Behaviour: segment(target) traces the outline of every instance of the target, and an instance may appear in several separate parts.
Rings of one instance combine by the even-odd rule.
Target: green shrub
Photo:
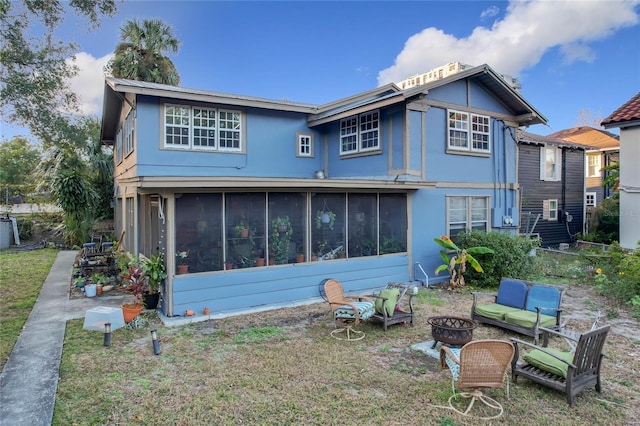
[[[588,241],[604,243],[608,244],[619,239],[619,198],[605,198],[593,211],[591,221],[589,227],[589,232]]]
[[[540,246],[540,240],[523,237],[500,232],[492,232],[472,231],[459,234],[456,242],[462,247],[484,246],[493,250],[494,254],[483,255],[479,254],[475,256],[483,267],[485,273],[479,273],[469,268],[466,274],[468,283],[476,287],[497,287],[502,277],[508,277],[524,279],[528,278],[534,274],[535,257],[531,256],[530,252]]]

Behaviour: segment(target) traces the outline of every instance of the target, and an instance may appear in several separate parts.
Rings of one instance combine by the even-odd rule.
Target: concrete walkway
[[[59,375],[59,369],[67,320],[84,317],[86,311],[98,306],[109,306],[118,307],[132,296],[104,296],[70,300],[69,295],[71,278],[76,251],[60,251],[43,286],[32,311],[14,348],[0,376],[0,425],[12,426],[17,425],[51,425]]]

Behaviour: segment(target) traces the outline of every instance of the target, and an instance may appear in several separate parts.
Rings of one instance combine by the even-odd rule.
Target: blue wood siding
[[[408,258],[406,254],[395,254],[386,256],[342,260],[326,261],[221,272],[180,275],[173,279],[173,304],[175,313],[181,315],[188,309],[199,311],[205,307],[211,308],[213,313],[228,313],[272,305],[282,305],[300,303],[306,300],[315,301],[320,297],[320,286],[324,279],[333,278],[341,282],[346,293],[360,294],[384,287],[389,282],[403,282],[409,279]]]
[[[418,111],[408,111],[409,117],[409,139],[408,143],[409,155],[409,163],[408,168],[415,172],[421,172],[422,166],[422,151],[424,127],[423,118],[423,113]]]

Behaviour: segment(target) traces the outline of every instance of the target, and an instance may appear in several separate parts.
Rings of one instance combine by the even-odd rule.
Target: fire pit
[[[429,317],[428,322],[432,328],[432,335],[435,340],[432,349],[437,345],[438,341],[453,346],[461,346],[471,341],[473,329],[477,327],[476,322],[470,319],[451,316],[437,316],[435,317]]]

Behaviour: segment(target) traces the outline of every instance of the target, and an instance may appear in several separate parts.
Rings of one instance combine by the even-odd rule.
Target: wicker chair
[[[508,341],[487,339],[483,340],[472,341],[459,348],[450,348],[443,345],[440,350],[441,369],[450,369],[452,374],[452,386],[453,394],[449,399],[449,406],[440,407],[451,409],[463,415],[468,415],[475,402],[479,401],[498,411],[496,415],[477,417],[486,420],[501,417],[503,409],[500,403],[482,393],[481,388],[505,388],[506,382],[506,393],[508,398],[508,376],[506,372],[514,355],[514,345]],[[452,405],[452,399],[456,397],[455,388],[456,380],[460,391],[460,396],[471,399],[465,411],[460,411]],[[469,392],[463,392],[462,389],[474,389]]]
[[[602,351],[610,326],[605,326],[577,336],[573,333],[565,333],[543,328],[543,346],[538,346],[514,338],[510,339],[515,343],[516,354],[512,363],[512,372],[514,384],[519,376],[521,376],[548,387],[565,393],[569,406],[573,405],[574,397],[584,389],[594,386],[597,392],[601,393],[601,385],[600,370],[603,357]],[[548,339],[551,334],[565,339],[572,338],[577,342],[569,352],[548,348]],[[533,349],[520,359],[522,347],[528,347]]]
[[[332,337],[342,340],[362,340],[365,336],[365,332],[356,330],[351,327],[370,317],[374,314],[374,303],[371,298],[364,296],[345,296],[342,285],[336,279],[327,279],[324,285],[325,294],[331,310],[334,322],[342,322],[342,327],[334,329],[331,333]],[[343,332],[346,337],[340,337]]]

